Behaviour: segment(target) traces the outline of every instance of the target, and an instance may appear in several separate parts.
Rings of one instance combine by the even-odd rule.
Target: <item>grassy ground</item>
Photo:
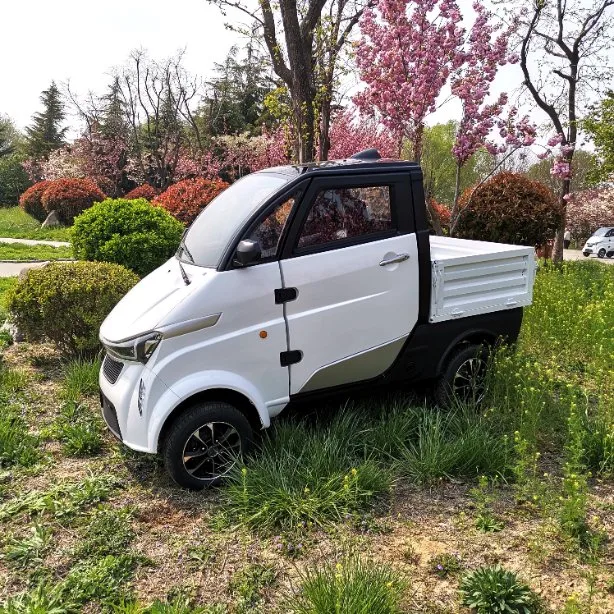
[[[69,229],[64,227],[48,228],[43,229],[38,221],[24,212],[19,206],[15,207],[0,207],[0,237],[19,238],[46,240],[70,241],[69,234]]]
[[[63,363],[48,346],[21,344],[7,348],[0,366],[0,517],[4,529],[0,541],[0,612],[237,613],[249,612],[354,613],[431,612],[494,612],[492,603],[503,597],[513,612],[605,613],[614,611],[614,549],[607,536],[614,531],[614,335],[614,269],[584,262],[539,271],[533,306],[527,311],[517,353],[500,352],[493,365],[487,403],[479,409],[464,406],[445,415],[403,390],[349,401],[342,409],[313,407],[306,417],[290,416],[264,436],[260,450],[221,488],[200,493],[183,492],[170,483],[157,459],[128,451],[108,435],[99,418],[96,395],[98,363]]]
[[[56,247],[45,245],[29,245],[13,243],[13,244],[0,242],[0,260],[28,261],[29,260],[46,260],[69,259],[73,257],[72,250],[70,247]]]

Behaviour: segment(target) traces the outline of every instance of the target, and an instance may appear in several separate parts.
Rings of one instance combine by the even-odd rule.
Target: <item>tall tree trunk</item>
[[[455,190],[449,231],[450,236],[454,236],[454,233],[458,222],[459,214],[459,205],[461,182],[461,173],[462,167],[460,163],[457,163],[456,169],[455,184]]]
[[[553,249],[552,258],[554,262],[559,263],[563,261],[564,236],[566,225],[566,214],[567,202],[566,197],[571,191],[571,179],[565,179],[562,183],[559,202],[562,214],[559,226],[556,231]],[[571,168],[573,152],[566,159]]]
[[[315,118],[313,89],[307,79],[294,79],[292,91],[293,111],[297,132],[297,155],[299,163],[308,163],[314,160],[315,129],[314,122]]]
[[[330,140],[329,135],[331,119],[331,101],[329,95],[326,93],[325,98],[322,102],[320,112],[319,144],[319,160],[324,161],[328,160],[328,155],[330,147]]]

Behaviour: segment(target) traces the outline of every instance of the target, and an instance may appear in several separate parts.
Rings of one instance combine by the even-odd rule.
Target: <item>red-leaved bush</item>
[[[144,184],[134,188],[134,189],[128,192],[123,198],[127,200],[134,200],[142,198],[151,201],[157,197],[161,191],[148,184]]]
[[[201,178],[183,180],[170,186],[167,190],[153,200],[152,204],[163,207],[175,217],[186,225],[190,225],[203,208],[221,192],[228,187],[227,183],[218,179],[212,180]]]
[[[442,228],[448,228],[450,224],[451,216],[451,212],[449,208],[443,204],[436,201],[435,199],[431,198],[429,202],[430,206],[434,209],[438,216]]]
[[[44,180],[36,183],[21,194],[19,201],[20,207],[27,213],[42,223],[46,218],[48,214],[43,205],[41,200],[44,192],[51,182]]]
[[[459,204],[459,216],[455,229],[455,235],[464,238],[532,246],[540,246],[545,244],[547,240],[552,238],[561,220],[561,208],[555,196],[549,188],[540,182],[530,180],[524,175],[503,171],[476,188],[468,188],[461,197]]]
[[[100,202],[107,197],[91,179],[66,178],[52,181],[43,192],[42,199],[42,205],[48,213],[55,210],[61,222],[66,225],[72,224],[74,218],[86,209],[90,207],[96,202]]]

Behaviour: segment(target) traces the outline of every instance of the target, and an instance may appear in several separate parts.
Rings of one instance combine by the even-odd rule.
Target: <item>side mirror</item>
[[[245,267],[258,260],[261,256],[261,248],[259,242],[249,239],[241,240],[237,247],[233,261],[233,265],[241,267]]]

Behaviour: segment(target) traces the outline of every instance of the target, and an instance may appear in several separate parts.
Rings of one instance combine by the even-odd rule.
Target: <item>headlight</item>
[[[121,360],[136,361],[146,363],[157,347],[162,338],[162,334],[158,332],[153,332],[116,344],[105,342],[103,344],[107,352],[111,355]]]

